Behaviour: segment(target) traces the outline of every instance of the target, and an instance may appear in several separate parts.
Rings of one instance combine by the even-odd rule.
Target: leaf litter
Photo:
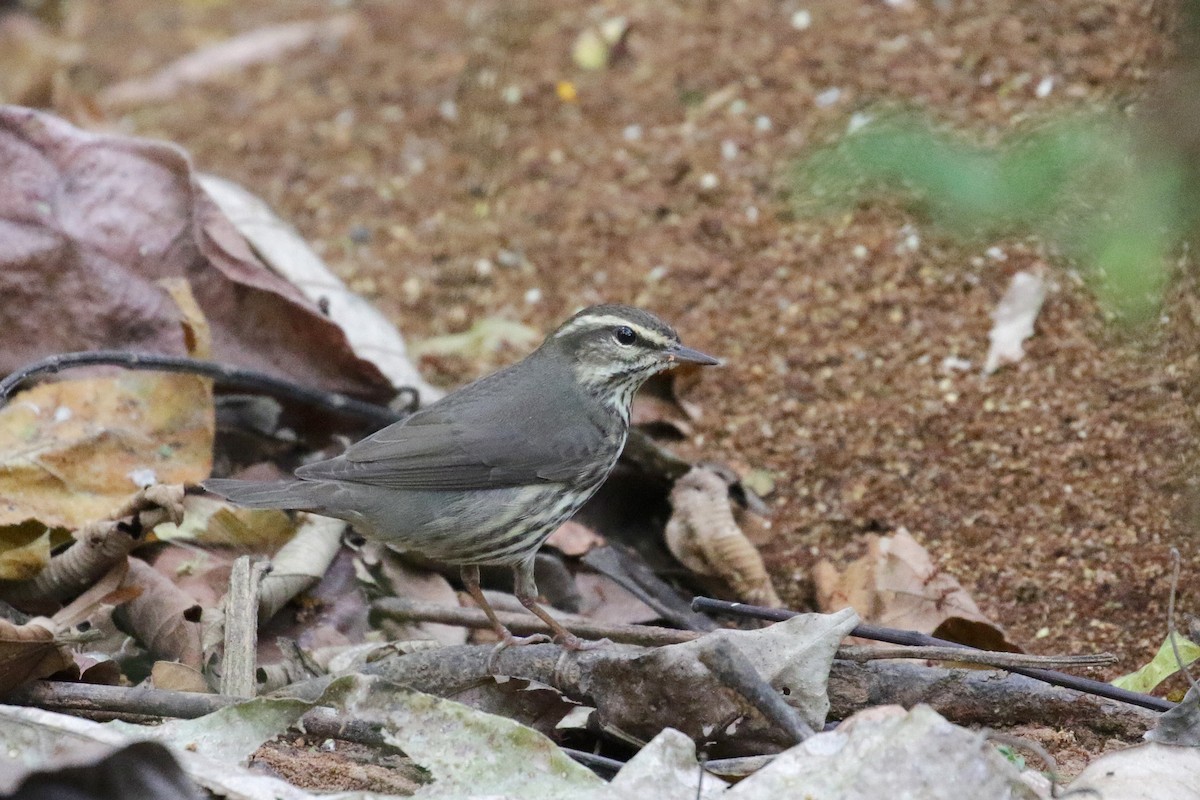
[[[726,93],[721,102],[711,102],[705,103],[705,108],[709,110],[705,113],[712,113],[713,110],[723,109],[726,105],[730,105],[731,111],[735,103],[735,99],[737,92],[735,86],[732,91]],[[588,87],[581,81],[579,84],[582,88],[585,99]],[[785,472],[779,472],[785,479],[790,480],[787,476]],[[689,435],[689,431],[683,431],[684,435]]]

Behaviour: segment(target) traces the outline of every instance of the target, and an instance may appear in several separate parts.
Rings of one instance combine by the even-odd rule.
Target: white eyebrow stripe
[[[627,326],[639,333],[642,337],[662,346],[669,346],[674,345],[675,341],[653,330],[625,318],[613,315],[596,315],[580,317],[562,327],[554,334],[555,338],[575,332],[583,328],[597,328],[605,326]]]

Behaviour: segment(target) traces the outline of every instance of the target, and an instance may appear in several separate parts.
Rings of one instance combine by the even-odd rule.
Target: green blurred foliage
[[[1125,319],[1142,321],[1156,313],[1169,269],[1168,256],[1193,220],[1186,173],[1169,153],[1147,153],[1127,121],[1107,116],[1072,117],[1046,121],[1036,129],[1012,137],[995,147],[980,147],[912,115],[896,115],[869,122],[832,146],[815,151],[795,166],[793,200],[796,213],[807,216],[853,205],[865,197],[899,194],[937,225],[955,235],[975,241],[1035,234],[1086,270],[1106,308]]]

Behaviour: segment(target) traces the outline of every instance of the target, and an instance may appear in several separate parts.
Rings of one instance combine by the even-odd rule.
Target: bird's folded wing
[[[356,444],[340,457],[304,466],[296,471],[298,478],[348,481],[398,489],[452,490],[498,488],[546,482],[574,483],[594,469],[597,434],[577,417],[564,420],[552,410],[531,427],[517,419],[474,418],[455,413],[452,420],[432,409],[382,430]]]

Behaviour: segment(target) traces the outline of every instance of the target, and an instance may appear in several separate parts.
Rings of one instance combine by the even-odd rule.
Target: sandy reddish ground
[[[360,14],[367,28],[342,49],[310,51],[129,112],[113,121],[127,131],[182,143],[202,168],[235,179],[262,195],[316,245],[336,271],[388,313],[412,340],[465,329],[480,319],[499,316],[544,330],[581,305],[604,300],[644,304],[674,322],[689,344],[727,357],[728,367],[708,372],[692,396],[705,411],[686,453],[775,472],[774,535],[764,552],[784,599],[799,606],[811,601],[810,567],[818,556],[843,564],[862,551],[863,534],[908,528],[1019,643],[1039,652],[1107,649],[1123,657],[1113,674],[1135,668],[1153,653],[1164,632],[1170,546],[1184,552],[1183,608],[1196,610],[1198,573],[1195,423],[1185,396],[1197,373],[1197,289],[1181,277],[1160,323],[1135,338],[1108,326],[1085,285],[1035,242],[955,243],[895,205],[865,204],[844,215],[796,219],[789,206],[788,166],[812,147],[842,133],[853,112],[900,101],[989,140],[1054,110],[1136,105],[1163,70],[1170,52],[1163,7],[1141,2],[747,2],[555,1],[325,4],[312,2],[178,3],[115,0],[88,22],[80,83],[99,85],[148,72],[197,46],[275,21],[322,17],[343,6]],[[1015,270],[1048,262],[1052,287],[1024,363],[979,378],[992,310]],[[570,48],[579,30],[615,13],[632,20],[627,54],[608,70],[586,73],[571,63]],[[427,363],[435,379],[450,384],[519,355],[505,350],[482,362]],[[948,356],[971,360],[972,371],[946,373],[941,365]],[[807,30],[791,24],[798,10],[811,12]],[[558,82],[571,81],[577,98],[562,99]],[[993,244],[1007,255],[1003,262],[984,255]],[[1045,98],[1036,89],[1047,76],[1054,82]]]

